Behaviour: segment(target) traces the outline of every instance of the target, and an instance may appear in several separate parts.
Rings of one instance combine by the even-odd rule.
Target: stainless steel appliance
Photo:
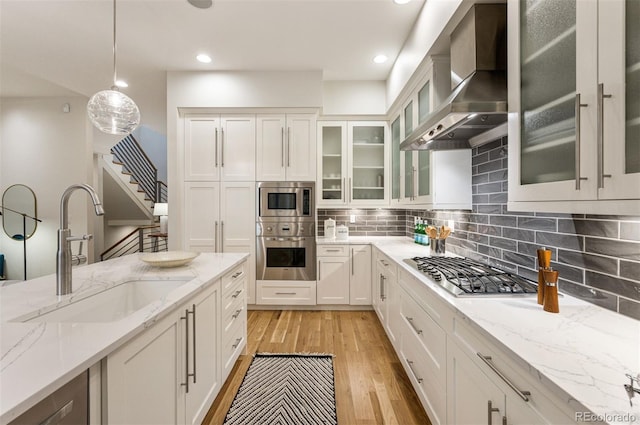
[[[256,263],[256,280],[296,280],[307,281],[316,279],[315,211],[314,192],[315,182],[258,182],[257,186]]]
[[[312,182],[257,182],[257,216],[262,219],[267,218],[307,218],[313,220],[315,215],[314,194],[314,188],[315,184]]]
[[[256,267],[256,279],[261,280],[316,280],[316,256],[315,227],[314,222],[303,218],[303,219],[283,221],[275,220],[257,222]]]
[[[436,256],[438,257],[415,257],[404,261],[424,274],[429,278],[457,296],[535,295],[537,291],[537,286],[534,282],[517,275],[499,269],[468,258]]]

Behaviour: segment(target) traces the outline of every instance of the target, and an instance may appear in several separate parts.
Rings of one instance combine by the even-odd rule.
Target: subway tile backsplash
[[[471,211],[441,211],[390,209],[318,209],[318,235],[324,235],[324,220],[331,217],[339,224],[347,224],[352,236],[392,236],[405,235],[412,238],[414,217],[426,218],[430,224],[447,225],[449,220],[454,220],[455,232],[447,239],[447,250],[486,262],[503,269],[537,281],[536,249],[544,247],[552,250],[552,267],[560,272],[560,290],[594,304],[640,320],[640,217],[598,215],[512,212],[507,209],[507,139],[504,138],[473,149],[472,156],[473,205]],[[351,214],[355,216],[355,223],[349,223]]]
[[[640,217],[520,212],[510,212],[507,208],[507,139],[504,138],[473,149],[472,159],[473,173],[473,211],[440,211],[406,210],[407,236],[412,236],[414,216],[424,217],[436,225],[446,225],[448,220],[454,220],[456,229],[447,241],[447,249],[458,254],[475,258],[537,281],[536,250],[542,246],[552,250],[552,267],[560,271],[560,290],[603,307],[640,320]]]

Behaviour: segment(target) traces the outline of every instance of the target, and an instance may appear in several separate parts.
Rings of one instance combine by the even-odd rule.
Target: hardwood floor
[[[203,422],[206,425],[222,425],[225,416],[251,362],[253,354],[257,352],[280,352],[333,353],[338,424],[343,425],[396,424],[404,425],[417,424],[424,425],[430,422],[401,364],[374,311],[254,311],[248,311],[248,331],[247,354],[241,356]]]

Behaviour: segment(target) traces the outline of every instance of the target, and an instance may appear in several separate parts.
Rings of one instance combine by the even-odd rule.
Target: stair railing
[[[162,203],[166,203],[168,199],[168,188],[166,183],[162,181],[157,181],[156,184],[156,202]]]
[[[166,251],[168,249],[166,237],[149,237],[149,235],[157,234],[160,230],[158,225],[148,225],[139,227],[129,233],[114,244],[109,248],[100,254],[100,261],[104,261],[113,258],[138,252]]]
[[[125,137],[110,150],[116,161],[123,165],[125,171],[131,174],[131,182],[139,185],[140,189],[144,192],[147,199],[153,202],[160,202],[162,192],[158,188],[158,172],[156,167],[146,154],[137,141],[134,136],[130,134]],[[166,183],[165,186],[165,201],[166,199]]]

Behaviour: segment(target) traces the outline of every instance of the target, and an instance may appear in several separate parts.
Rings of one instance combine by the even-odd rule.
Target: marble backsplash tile
[[[473,211],[442,211],[406,210],[407,236],[412,236],[414,216],[422,217],[436,225],[446,225],[449,220],[454,220],[456,230],[447,241],[447,249],[458,254],[475,258],[535,280],[537,279],[536,250],[542,246],[552,250],[552,267],[560,271],[560,290],[606,308],[640,320],[640,217],[520,212],[510,212],[507,208],[507,140],[505,138],[473,149]]]

